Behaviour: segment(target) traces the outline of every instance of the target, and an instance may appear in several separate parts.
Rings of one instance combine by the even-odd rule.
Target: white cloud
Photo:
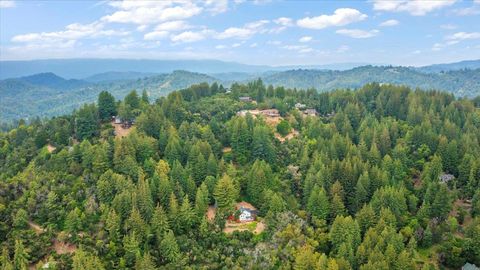
[[[269,3],[273,1],[271,0],[254,0],[252,1],[254,5],[264,5]]]
[[[432,48],[433,51],[439,51],[445,47],[445,45],[440,43],[435,43]]]
[[[258,46],[258,44],[257,43],[253,43],[248,47],[253,48],[254,48]]]
[[[282,47],[284,49],[296,51],[299,53],[306,53],[313,52],[313,49],[308,46],[304,45],[286,45]]]
[[[293,26],[294,24],[292,19],[287,17],[280,17],[272,21],[279,26],[271,29],[267,32],[277,34],[285,30],[289,27]]]
[[[224,49],[227,47],[224,45],[218,45],[214,47],[217,49]]]
[[[118,10],[112,14],[102,17],[102,21],[117,23],[151,24],[159,23],[172,20],[182,20],[199,14],[202,12],[203,8],[197,5],[193,2],[177,0],[153,1],[126,1],[114,1],[110,2],[111,6]]]
[[[313,38],[310,36],[303,36],[305,37],[301,37],[299,40],[299,42],[305,43],[310,42]]]
[[[258,20],[260,21],[256,21],[245,24],[244,27],[231,27],[226,29],[222,32],[218,33],[215,38],[220,39],[236,38],[239,39],[247,39],[257,33],[261,33],[267,30],[263,27],[270,22],[267,20]]]
[[[185,22],[185,21],[178,20],[176,21],[171,21],[165,22],[160,24],[155,27],[154,31],[148,33],[144,35],[144,39],[147,40],[157,40],[166,38],[172,32],[181,31],[192,27]]]
[[[480,8],[476,5],[474,6],[469,7],[465,8],[455,9],[453,11],[456,15],[463,16],[467,16],[476,15],[480,14]]]
[[[284,17],[280,17],[272,21],[275,23],[283,26],[293,26],[293,20],[290,18]]]
[[[269,23],[269,21],[267,20],[259,20],[257,21],[251,22],[246,24],[245,27],[249,29],[258,29],[263,27],[264,25]]]
[[[302,54],[307,53],[313,52],[313,49],[311,48],[305,48],[298,51],[298,52]]]
[[[219,39],[236,38],[244,39],[248,38],[254,34],[254,31],[250,30],[252,29],[234,27],[230,27],[225,30],[217,35],[218,40]]]
[[[282,48],[290,50],[296,50],[308,47],[305,45],[286,45],[282,47]]]
[[[200,41],[205,39],[208,36],[209,32],[210,31],[207,30],[199,32],[195,32],[189,31],[183,32],[179,34],[171,36],[171,40],[175,42],[183,43],[187,43]]]
[[[148,25],[139,25],[136,29],[138,30],[136,31],[143,32],[148,28]]]
[[[239,47],[244,43],[236,43],[232,44],[232,47],[235,48]]]
[[[178,31],[190,28],[192,27],[185,22],[186,21],[176,20],[178,21],[173,21],[165,22],[156,26],[155,29],[157,31]]]
[[[106,36],[124,36],[130,33],[125,31],[111,30],[104,30],[104,24],[99,22],[94,22],[90,24],[82,24],[76,23],[68,25],[64,31],[51,32],[31,33],[13,36],[12,41],[15,42],[61,42],[67,40],[76,40],[84,38],[92,38]]]
[[[339,29],[341,30],[337,30],[336,33],[339,34],[351,37],[352,38],[360,38],[358,39],[365,38],[370,38],[376,36],[379,32],[379,31],[375,29],[373,30],[367,31],[359,29]]]
[[[15,1],[0,0],[0,8],[11,8],[16,6]]]
[[[432,0],[428,1],[422,0],[373,0],[374,4],[374,10],[380,11],[399,12],[407,12],[414,16],[422,16],[426,14],[435,10],[443,8],[454,4],[457,0]]]
[[[346,45],[341,45],[343,46],[340,46],[337,50],[338,53],[342,53],[347,51],[350,50],[350,47]]]
[[[381,27],[388,27],[395,26],[399,24],[399,21],[397,20],[392,19],[390,20],[385,21],[380,24]]]
[[[16,58],[21,58],[27,56],[27,60],[29,54],[37,55],[39,54],[44,56],[47,52],[54,57],[64,56],[65,57],[72,54],[70,53],[77,43],[77,40],[69,40],[69,41],[58,43],[50,43],[46,42],[42,43],[28,43],[24,45],[20,46],[13,46],[6,49],[10,52],[18,57]]]
[[[207,10],[214,14],[217,14],[225,12],[228,10],[228,6],[229,2],[228,0],[207,0],[204,2]]]
[[[282,42],[277,40],[273,40],[275,41],[267,41],[267,44],[272,45],[273,45],[277,46],[282,44]]]
[[[480,39],[480,32],[458,32],[451,35],[445,36],[444,40],[446,41],[443,43],[435,43],[432,48],[433,51],[438,51],[448,46],[454,45],[459,43],[462,41],[467,40],[471,40]]]
[[[473,39],[480,39],[480,32],[469,32],[471,33],[465,32],[457,32],[456,34],[450,35],[445,38],[446,40],[455,41],[459,41]]]
[[[168,37],[169,33],[168,31],[152,31],[154,32],[150,32],[144,35],[144,39],[147,40],[156,40],[163,39],[167,37]]]
[[[338,26],[343,26],[352,23],[356,22],[361,21],[367,18],[368,16],[355,9],[349,8],[340,8],[335,10],[334,14],[330,15],[322,15],[315,17],[308,17],[301,19],[297,21],[297,25],[301,27],[312,29],[322,29],[327,27]]]

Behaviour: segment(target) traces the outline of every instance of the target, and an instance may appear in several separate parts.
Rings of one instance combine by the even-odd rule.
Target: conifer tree
[[[27,270],[28,268],[29,256],[21,240],[16,239],[15,241],[14,252],[13,263],[14,269],[19,270]]]
[[[164,210],[162,206],[158,205],[157,206],[154,212],[150,223],[151,231],[155,234],[157,241],[159,245],[161,240],[165,232],[166,232],[171,229],[170,228],[169,221],[167,215]]]
[[[209,202],[209,195],[208,188],[205,182],[203,182],[197,190],[195,200],[195,210],[198,218],[201,219],[205,214],[207,210]]]
[[[117,110],[116,109],[115,98],[107,91],[103,91],[99,94],[98,99],[98,104],[99,116],[102,121],[110,121],[112,117],[116,115]]]
[[[150,254],[147,253],[140,257],[140,255],[136,260],[135,266],[135,270],[153,270],[157,269],[155,266],[155,265]]]
[[[213,194],[216,201],[216,206],[217,204],[219,214],[227,214],[234,209],[233,208],[238,192],[231,178],[226,173],[217,183]]]
[[[329,217],[330,213],[330,204],[328,200],[328,196],[327,196],[325,191],[323,188],[319,188],[316,184],[315,186],[310,194],[310,196],[308,200],[307,209],[312,216],[312,217],[325,220]]]
[[[180,259],[181,255],[177,242],[173,233],[170,229],[169,231],[165,233],[159,247],[160,249],[160,253],[164,261],[169,262],[175,263],[176,262]]]

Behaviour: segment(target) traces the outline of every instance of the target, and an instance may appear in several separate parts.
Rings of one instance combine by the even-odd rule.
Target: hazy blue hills
[[[42,73],[29,76],[22,77],[17,80],[26,82],[34,85],[47,87],[57,89],[65,90],[77,88],[86,86],[90,84],[90,83],[82,80],[72,79],[67,80],[51,72],[46,73]]]
[[[99,93],[104,90],[108,90],[118,99],[122,98],[130,91],[134,89],[140,91],[147,90],[152,100],[169,93],[174,90],[185,88],[193,84],[204,82],[211,83],[215,82],[222,83],[227,87],[233,82],[246,82],[260,77],[266,85],[284,86],[290,88],[305,89],[314,88],[320,91],[327,91],[340,88],[356,89],[370,82],[405,85],[413,88],[432,89],[450,92],[460,97],[472,97],[480,95],[480,69],[466,69],[467,66],[475,67],[479,61],[465,61],[458,63],[448,64],[431,67],[431,71],[426,71],[426,67],[421,68],[382,66],[363,66],[345,70],[299,69],[280,71],[271,70],[246,72],[225,70],[221,72],[195,72],[178,70],[171,72],[155,73],[132,71],[114,71],[104,72],[77,79],[66,79],[62,76],[53,72],[48,72],[27,76],[0,80],[0,121],[9,121],[14,119],[25,118],[51,116],[70,112],[81,104],[95,101]],[[55,70],[55,65],[50,69]]]
[[[7,121],[22,118],[30,118],[34,116],[43,117],[57,115],[70,112],[81,104],[96,101],[98,95],[101,91],[106,90],[110,91],[116,98],[122,98],[129,92],[134,89],[140,91],[147,90],[153,100],[174,90],[185,88],[193,84],[204,82],[212,83],[218,80],[210,76],[203,74],[184,71],[175,71],[171,73],[161,74],[138,79],[108,81],[104,81],[97,83],[90,83],[85,81],[75,80],[66,80],[54,74],[37,74],[32,76],[2,80],[0,82],[0,117],[1,121]],[[63,83],[65,88],[57,88]]]
[[[47,59],[45,60],[13,61],[0,61],[0,79],[19,77],[26,76],[33,74],[51,72],[63,78],[85,79],[92,82],[106,81],[110,81],[118,79],[135,79],[154,74],[166,73],[170,73],[176,70],[184,70],[206,74],[223,73],[236,73],[259,74],[269,71],[273,71],[277,72],[298,69],[336,70],[343,71],[361,66],[372,65],[378,66],[384,64],[372,63],[346,63],[326,64],[320,63],[313,65],[294,65],[280,66],[254,65],[216,60],[160,60],[138,59]],[[416,68],[418,71],[429,72],[437,72],[455,70],[467,68],[472,69],[480,68],[480,60],[472,60],[454,63],[433,65]]]
[[[169,73],[178,70],[187,70],[193,72],[209,73],[232,72],[262,72],[273,68],[269,66],[250,65],[216,60],[157,60],[135,59],[50,59],[48,60],[14,61],[0,61],[0,79],[24,76],[37,73],[52,72],[64,78],[71,78],[82,79],[96,74],[114,71],[117,72],[125,72],[160,73]]]
[[[476,69],[480,68],[480,60],[469,60],[465,61],[462,61],[453,63],[441,64],[436,64],[417,68],[417,70],[425,72],[441,72],[457,70],[464,69]]]
[[[404,85],[415,88],[442,90],[453,93],[457,96],[465,96],[472,97],[480,94],[480,69],[472,70],[465,69],[436,73],[429,73],[421,72],[411,68],[405,67],[401,67],[383,66],[379,67],[373,66],[365,66],[343,71],[321,70],[306,70],[300,69],[281,72],[263,77],[264,83],[293,88],[295,87],[301,89],[314,88],[320,91],[327,91],[340,88],[358,88],[370,82],[386,83]]]
[[[107,82],[119,81],[124,80],[133,80],[142,78],[155,75],[155,73],[137,72],[131,71],[121,72],[115,71],[111,71],[109,72],[105,72],[97,74],[84,78],[83,80],[94,83]]]

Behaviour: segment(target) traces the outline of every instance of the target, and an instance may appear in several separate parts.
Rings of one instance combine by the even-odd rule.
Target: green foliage
[[[226,173],[218,182],[215,187],[213,195],[215,199],[219,214],[221,213],[225,214],[229,214],[233,209],[234,204],[236,199],[238,195],[238,191],[235,186],[231,178]]]
[[[282,120],[277,126],[277,131],[280,135],[285,136],[290,133],[291,128],[289,122],[285,120]]]
[[[135,127],[125,138],[115,138],[110,123],[99,116],[112,100],[105,92],[98,107],[87,105],[72,115],[20,124],[8,132],[0,132],[0,238],[3,250],[0,263],[6,269],[21,269],[31,265],[40,265],[41,258],[48,258],[57,269],[183,269],[187,267],[223,269],[278,269],[414,269],[424,265],[457,268],[467,261],[480,264],[479,244],[480,182],[480,113],[472,101],[433,91],[427,92],[389,85],[369,84],[356,91],[343,90],[321,93],[269,86],[259,80],[247,85],[233,84],[229,93],[220,85],[199,84],[173,93],[150,104],[145,93],[140,97],[133,92],[119,104],[119,110],[128,109],[135,121]],[[285,107],[280,113],[300,134],[288,140],[279,141],[273,135],[276,130],[264,116],[235,115],[239,110],[257,108]],[[253,204],[254,222],[239,224],[226,218],[240,216],[234,207],[239,200]],[[319,112],[320,116],[304,118],[293,106],[301,102]],[[74,254],[55,255],[53,244],[61,243],[78,248]],[[238,102],[238,96],[250,96],[264,101],[256,105]],[[441,183],[439,176],[448,172],[455,177],[447,183]],[[83,141],[73,140],[83,134]]]
[[[94,137],[99,135],[99,118],[98,111],[97,107],[93,104],[89,105],[85,105],[80,108],[76,113],[75,122],[75,130],[76,136],[79,140],[90,139]]]
[[[99,94],[97,103],[98,103],[99,118],[103,121],[110,121],[112,117],[116,115],[117,111],[116,105],[115,102],[115,98],[110,93],[106,91],[103,91]]]

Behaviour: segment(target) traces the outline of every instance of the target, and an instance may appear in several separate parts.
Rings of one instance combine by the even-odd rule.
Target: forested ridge
[[[234,83],[228,91],[221,85],[204,83],[171,93],[154,101],[145,93],[131,92],[120,102],[107,92],[101,92],[96,103],[86,104],[71,114],[25,124],[22,120],[16,128],[0,134],[0,269],[26,269],[30,266],[46,269],[313,269],[458,269],[467,262],[480,266],[480,100],[459,99],[448,93],[416,90],[392,85],[368,84],[355,91],[343,90],[321,93],[314,90],[302,91],[264,85],[260,79],[247,84]],[[234,212],[234,204],[240,201],[250,202],[258,209],[258,221],[265,224],[265,231],[255,234],[248,230],[223,233],[227,218]],[[273,124],[264,116],[238,115],[240,110],[277,108],[283,121]],[[111,125],[112,116],[118,115],[125,121],[135,123],[123,139]],[[318,116],[306,116],[294,107],[298,103],[317,110]],[[216,207],[215,218],[206,218],[207,208]],[[239,97],[252,97],[257,102],[240,102]]]
[[[139,89],[146,90],[152,99],[168,95],[170,92],[204,82],[211,84],[215,82],[222,84],[226,87],[230,87],[234,82],[246,84],[260,77],[266,84],[301,89],[315,89],[320,92],[331,91],[335,89],[358,89],[368,83],[372,83],[404,85],[413,89],[438,90],[452,93],[457,97],[463,97],[472,98],[480,94],[480,69],[470,69],[466,68],[448,71],[428,72],[410,67],[394,66],[362,66],[347,70],[295,69],[280,71],[268,71],[257,73],[229,72],[212,74],[207,74],[181,70],[177,70],[170,73],[156,74],[129,72],[109,72],[100,74],[80,80],[62,78],[50,72],[23,77],[0,80],[0,123],[9,123],[22,118],[30,120],[36,117],[51,117],[70,113],[85,103],[94,102],[99,93],[106,89],[117,98],[123,98],[133,89]]]

